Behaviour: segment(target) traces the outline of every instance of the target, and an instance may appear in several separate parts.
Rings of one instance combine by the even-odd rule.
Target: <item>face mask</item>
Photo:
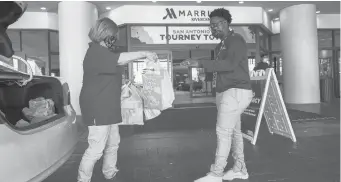
[[[115,36],[109,36],[111,37],[107,37],[104,41],[105,45],[110,49],[115,49],[115,44],[116,40],[117,40]]]

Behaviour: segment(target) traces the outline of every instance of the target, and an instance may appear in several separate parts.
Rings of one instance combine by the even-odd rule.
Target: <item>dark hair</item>
[[[221,17],[225,19],[226,21],[227,19],[227,21],[230,25],[232,21],[232,17],[229,11],[230,10],[227,10],[223,8],[219,8],[214,10],[210,13],[209,18],[216,17]]]

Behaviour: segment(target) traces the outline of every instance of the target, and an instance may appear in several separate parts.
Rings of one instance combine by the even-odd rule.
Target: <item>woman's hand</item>
[[[158,57],[156,53],[152,52],[146,52],[146,59],[156,62],[158,59]]]

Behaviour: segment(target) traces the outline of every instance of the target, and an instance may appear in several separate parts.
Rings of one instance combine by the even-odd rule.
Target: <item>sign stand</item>
[[[294,142],[296,142],[296,138],[286,109],[278,83],[277,78],[272,68],[266,70],[266,74],[263,70],[251,72],[252,87],[254,94],[253,100],[249,106],[242,115],[242,128],[243,136],[251,141],[252,144],[255,145],[259,132],[260,125],[264,114],[265,119],[270,133],[273,134],[273,133],[289,138]],[[263,81],[266,80],[265,88],[264,89],[263,94],[261,94],[261,88],[262,86],[261,81]],[[259,103],[259,99],[261,99],[260,105]]]

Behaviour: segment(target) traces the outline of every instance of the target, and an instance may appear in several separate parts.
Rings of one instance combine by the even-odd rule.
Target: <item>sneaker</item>
[[[219,177],[207,174],[209,175],[206,176],[201,178],[194,181],[195,182],[223,182],[223,178],[221,177]]]
[[[122,182],[122,177],[118,171],[116,171],[110,178],[107,176],[105,176],[106,181],[107,181],[110,182],[108,181],[117,182]]]
[[[230,181],[234,179],[243,179],[245,180],[249,178],[249,177],[248,173],[244,173],[239,171],[240,172],[236,172],[232,170],[230,170],[226,172],[223,177],[224,180],[228,180]]]
[[[116,177],[119,170],[113,170],[115,171],[111,172],[110,176],[107,172],[107,174],[104,174],[105,179],[110,180]]]

